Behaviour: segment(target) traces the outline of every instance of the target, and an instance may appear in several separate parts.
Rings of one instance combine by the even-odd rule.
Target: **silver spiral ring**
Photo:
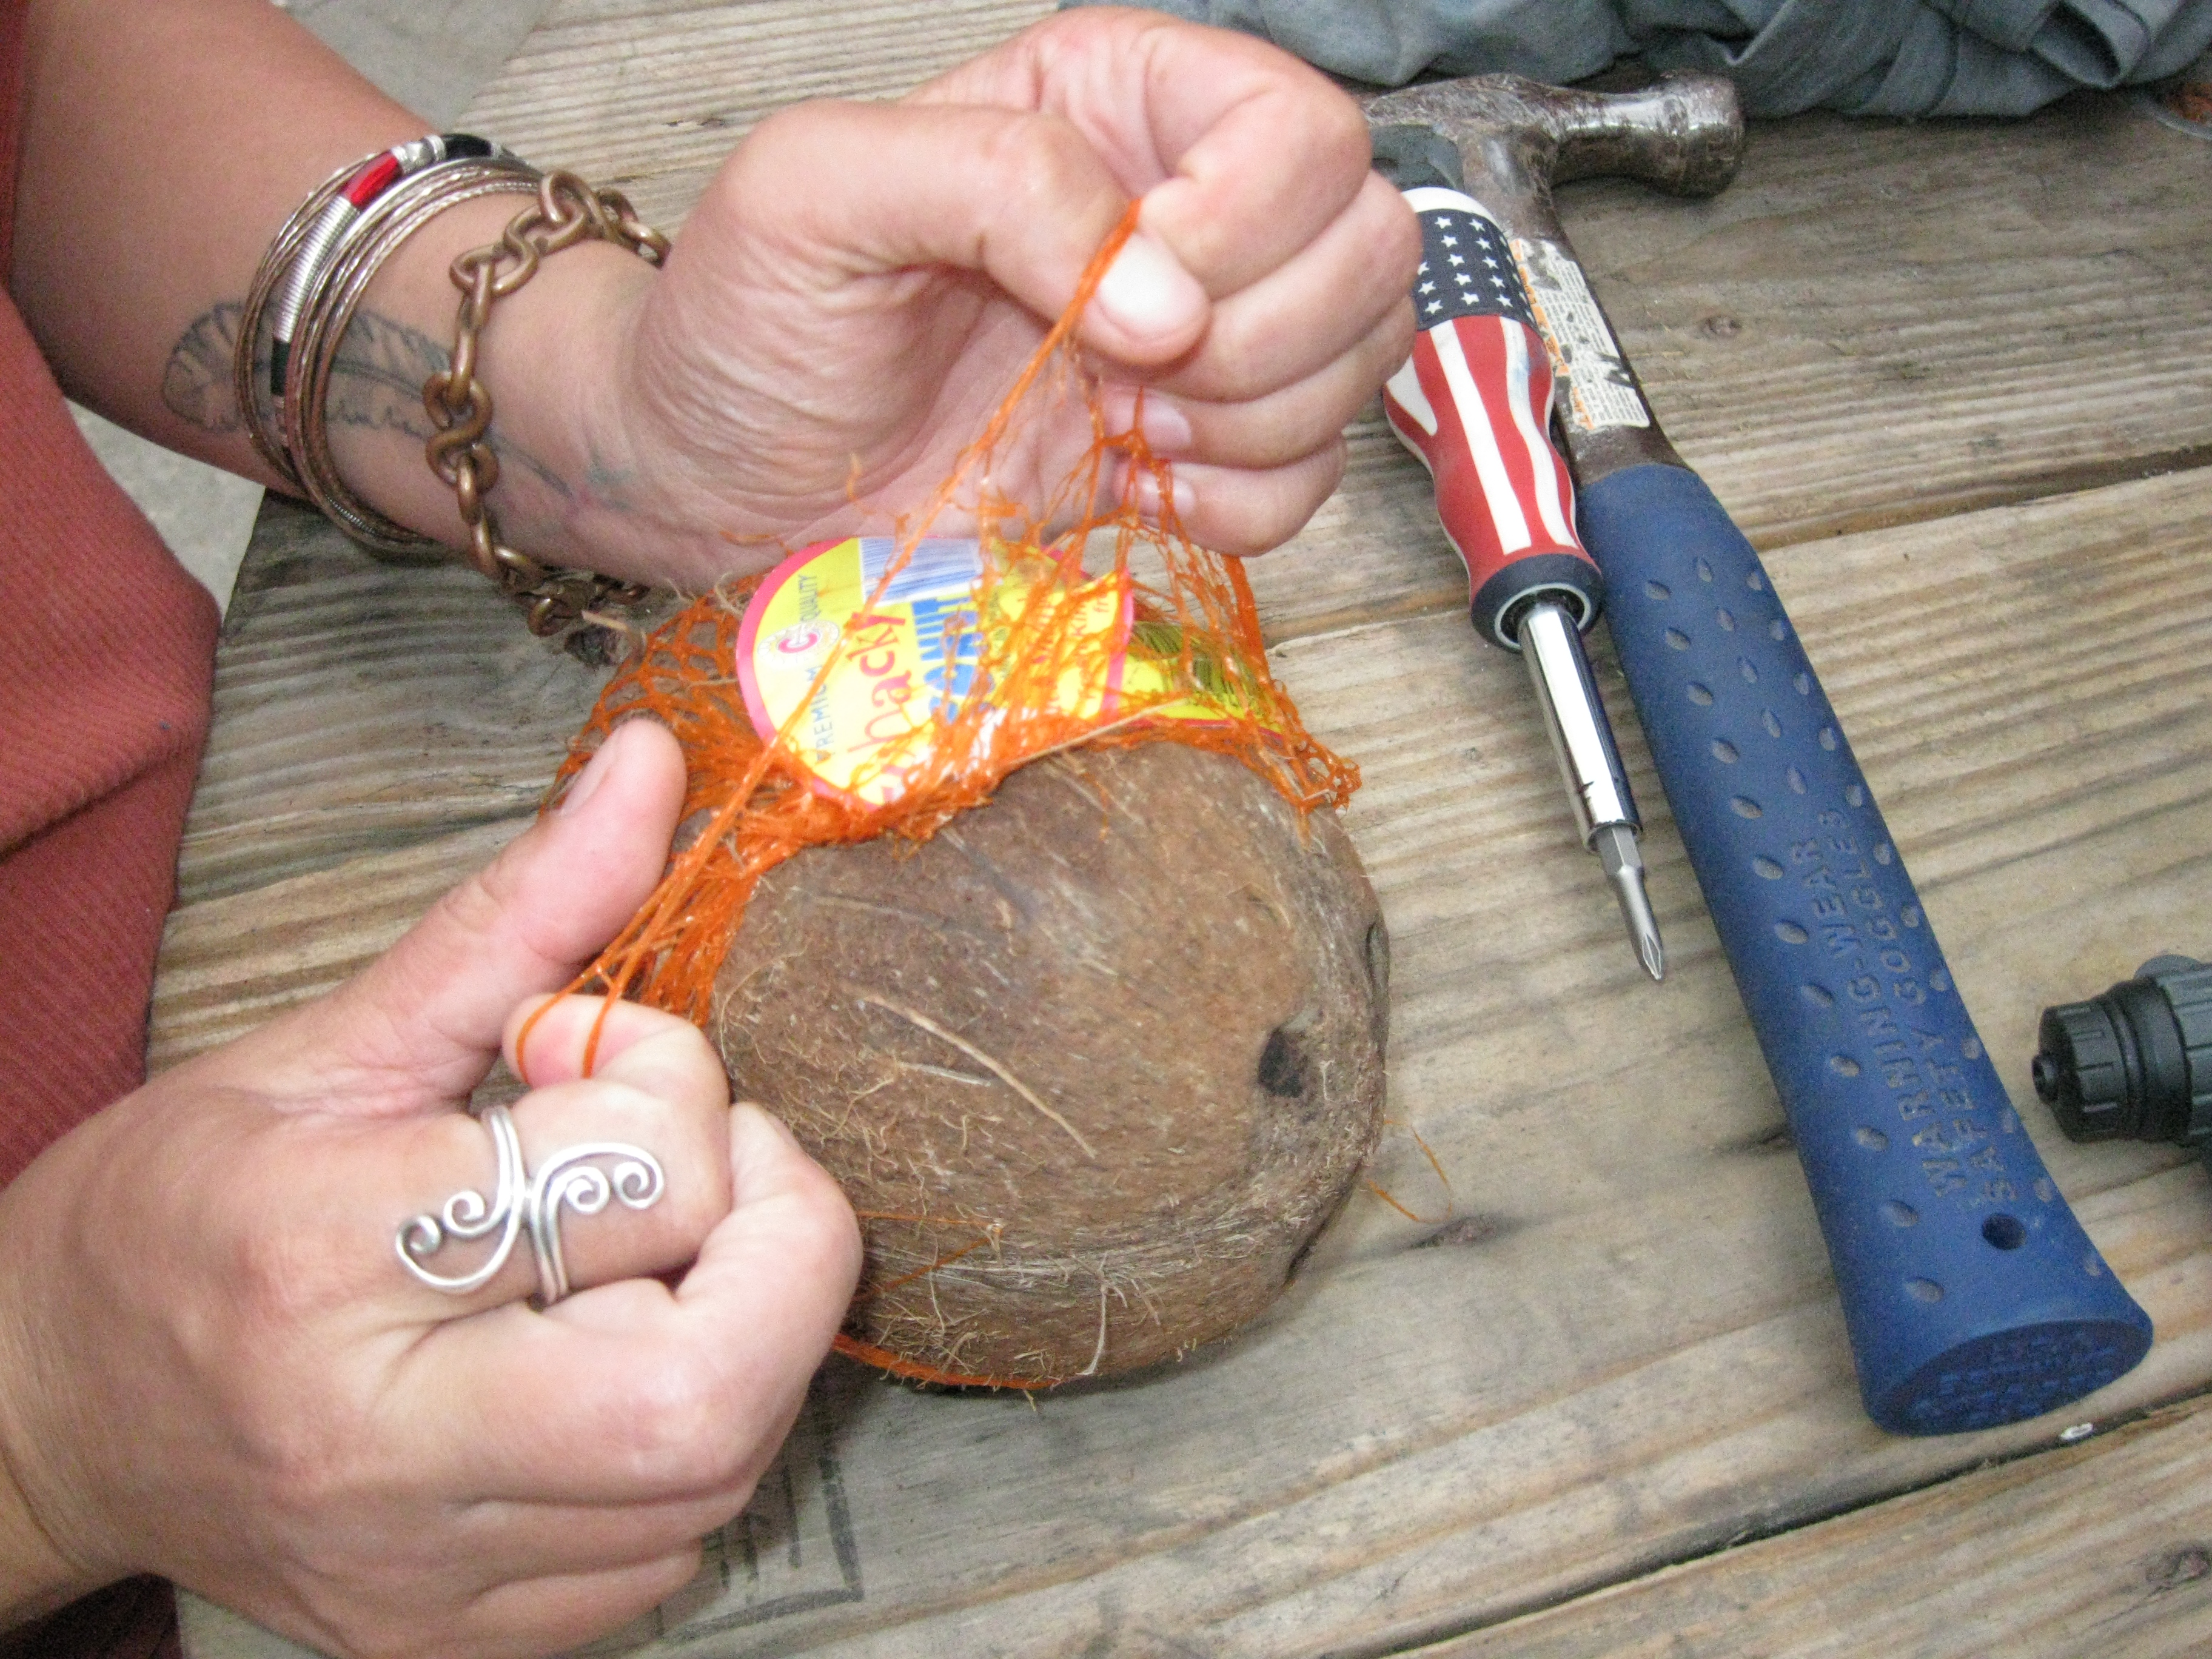
[[[527,1231],[538,1278],[538,1306],[549,1306],[570,1294],[561,1237],[562,1211],[594,1216],[616,1201],[640,1212],[655,1204],[665,1190],[665,1172],[651,1152],[626,1143],[592,1142],[567,1148],[532,1174],[526,1170],[517,1132],[506,1106],[492,1105],[480,1117],[493,1140],[496,1165],[495,1190],[489,1200],[471,1188],[450,1195],[437,1212],[418,1214],[400,1226],[394,1243],[400,1262],[417,1281],[447,1294],[469,1295],[489,1283],[503,1267],[521,1233]],[[424,1264],[450,1242],[471,1243],[496,1235],[491,1255],[471,1272],[452,1276],[438,1274]]]

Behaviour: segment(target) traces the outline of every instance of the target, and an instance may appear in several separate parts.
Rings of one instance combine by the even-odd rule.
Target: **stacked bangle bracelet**
[[[542,173],[482,137],[437,134],[388,149],[331,174],[295,210],[270,245],[246,299],[232,368],[238,400],[254,448],[290,487],[307,495],[352,538],[381,555],[416,562],[445,557],[452,550],[392,521],[357,495],[339,475],[328,445],[325,405],[343,340],[372,281],[395,252],[429,219],[461,203],[498,193],[530,197],[498,241],[461,255],[449,272],[462,295],[450,365],[425,383],[422,399],[434,431],[426,451],[430,465],[456,492],[471,562],[521,605],[532,633],[553,635],[606,607],[635,602],[644,590],[597,574],[550,567],[506,544],[485,496],[497,479],[498,462],[488,439],[492,397],[475,375],[478,337],[493,302],[527,283],[544,256],[588,238],[615,242],[658,266],[668,244],[639,220],[618,191],[595,191],[568,173]]]

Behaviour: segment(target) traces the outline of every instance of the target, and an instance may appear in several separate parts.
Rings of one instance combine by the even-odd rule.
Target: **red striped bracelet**
[[[281,407],[289,380],[290,349],[296,327],[317,283],[326,273],[368,208],[398,181],[448,161],[506,155],[499,145],[472,134],[432,134],[390,149],[364,161],[348,177],[306,229],[273,307],[273,334],[269,369],[269,392]]]

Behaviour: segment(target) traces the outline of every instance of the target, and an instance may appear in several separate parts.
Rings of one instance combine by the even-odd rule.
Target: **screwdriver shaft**
[[[1587,661],[1579,633],[1562,605],[1540,600],[1528,607],[1518,621],[1518,637],[1583,844],[1598,855],[1614,890],[1637,957],[1655,981],[1663,976],[1663,948],[1648,896],[1638,843],[1641,825],[1612,732]]]

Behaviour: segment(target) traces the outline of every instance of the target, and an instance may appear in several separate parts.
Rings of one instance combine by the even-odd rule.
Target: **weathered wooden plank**
[[[2212,651],[2212,474],[2194,473],[1775,555],[1774,574],[1940,924],[1942,889],[1957,873],[2051,850],[2136,817],[2190,811],[2201,799],[2210,684],[2191,670]],[[1431,1016],[1482,1028],[1511,1006],[1623,988],[1634,967],[1626,952],[1581,948],[1613,941],[1619,927],[1602,884],[1571,851],[1563,803],[1516,665],[1475,647],[1455,617],[1442,615],[1302,641],[1278,650],[1277,662],[1317,729],[1363,764],[1368,781],[1348,820],[1392,907],[1401,969],[1397,1016],[1401,1033]],[[497,760],[529,785],[490,790],[482,821],[528,811],[580,716],[592,674],[555,653],[559,696],[533,694],[500,719]],[[1657,832],[1650,840],[1655,897],[1677,957],[1714,949],[1678,846]],[[425,726],[420,764],[433,785],[465,795],[495,761]],[[1405,973],[1419,939],[1469,932],[1491,965],[1472,985],[1455,972]],[[1620,686],[1607,674],[1637,781],[1657,831],[1667,823]],[[325,763],[336,782],[383,792],[390,774],[345,764],[343,750]],[[436,684],[386,653],[374,672],[392,685]],[[275,701],[270,720],[282,732],[300,708],[296,694]],[[501,640],[520,637],[495,604],[487,614]],[[2206,845],[2186,837],[2148,850],[2161,857]],[[1585,969],[1600,975],[1594,986],[1559,978]],[[1514,925],[1513,910],[1534,906],[1530,926]],[[277,833],[247,823],[236,839]],[[272,591],[247,594],[244,618]]]
[[[2203,460],[2212,422],[2190,387],[2212,316],[2199,276],[2212,246],[2212,183],[2199,144],[2155,124],[2124,100],[2078,97],[2026,124],[1961,122],[1867,127],[1837,118],[1754,127],[1745,183],[1686,214],[1654,213],[1644,193],[1615,183],[1571,187],[1574,231],[1621,323],[1650,340],[1638,353],[1674,431],[1745,516],[1776,541],[1991,502],[2181,454]],[[1879,471],[1841,479],[1822,450],[1858,450]]]
[[[1913,1654],[1916,1659],[1977,1659],[1998,1651],[2021,1659],[2201,1655],[2212,1646],[2212,1410],[2200,1399],[2069,1448],[1964,1474],[1936,1487],[1741,1547],[1419,1651],[1419,1659],[1715,1659],[1752,1653],[1773,1659]]]
[[[730,147],[769,112],[806,98],[892,98],[1052,13],[1052,0],[948,0],[921,8],[904,0],[848,0],[830,8],[801,0],[742,0],[741,3],[662,3],[557,5],[498,76],[479,92],[471,109],[471,129],[495,133],[519,152],[623,187],[647,216],[671,226],[680,219]]]
[[[1949,1442],[1884,1437],[1858,1414],[1838,1322],[1814,1279],[1791,1295],[1769,1266],[1767,1231],[1737,1219],[1781,1199],[1781,1165],[1772,1161],[1738,1189],[1708,1182],[1658,1188],[1615,1227],[1545,1226],[1472,1245],[1414,1249],[1319,1280],[1242,1342],[1160,1376],[1042,1401],[931,1396],[876,1384],[835,1364],[817,1385],[859,1595],[756,1618],[743,1576],[714,1574],[687,1599],[693,1628],[647,1623],[594,1650],[707,1656],[1045,1656],[1083,1652],[1267,1656],[1386,1653],[1530,1611],[1742,1537],[1856,1505],[2002,1452],[2053,1443],[2056,1422]],[[2154,1313],[2182,1336],[2096,1407],[2117,1410],[2205,1358],[2203,1253],[2174,1264],[2198,1289],[2183,1306],[2153,1297]],[[2209,1219],[2194,1170],[2185,1192],[2140,1182],[2126,1200],[2169,1237]],[[270,1659],[289,1651],[234,1624],[194,1659]],[[1656,1352],[1620,1336],[1629,1322],[1647,1335],[1657,1314],[1672,1335]],[[2128,1255],[2110,1213],[2090,1207],[2089,1224]]]
[[[246,891],[188,902],[173,912],[165,932],[151,1015],[149,1068],[155,1072],[248,1031],[278,1013],[326,994],[395,942],[446,890],[489,859],[530,820],[510,817],[382,854],[360,855],[333,868],[270,882]]]
[[[318,514],[276,501],[265,507],[233,600],[217,663],[212,736],[197,787],[180,860],[180,898],[188,902],[264,884],[369,850],[395,847],[533,810],[561,757],[563,738],[580,725],[606,675],[526,633],[513,609],[477,574],[459,565],[427,568],[381,563],[351,545]]]
[[[662,1650],[700,1655],[1140,1652],[1265,1656],[1386,1651],[1526,1613],[1741,1538],[1836,1513],[2056,1436],[2057,1422],[1934,1443],[1882,1436],[1861,1414],[1817,1229],[1747,1029],[1631,728],[1626,744],[1650,807],[1654,884],[1674,962],[1664,986],[1643,982],[1591,861],[1574,848],[1518,670],[1441,614],[1298,640],[1278,658],[1310,720],[1367,772],[1347,820],[1375,878],[1394,934],[1393,1120],[1375,1179],[1419,1219],[1364,1197],[1321,1243],[1289,1297],[1247,1336],[1152,1376],[1025,1402],[924,1395],[831,1368],[818,1402],[858,1592],[766,1615],[742,1575],[713,1577],[678,1609],[696,1631]],[[2095,990],[2151,950],[2212,938],[2212,692],[2199,669],[2212,626],[2212,474],[2202,472],[1778,551],[1773,569],[1857,747],[2002,1072],[2017,1082],[2041,1003]],[[2032,1104],[2027,1124],[2100,1248],[2159,1322],[2146,1365],[2080,1411],[2106,1416],[2199,1389],[2212,1374],[2212,1188],[2196,1163],[2169,1149],[2067,1146]],[[248,932],[340,925],[356,902],[350,866],[212,903],[234,940],[239,997],[277,1000]],[[483,850],[441,842],[406,876],[427,895]],[[398,884],[390,854],[363,867]]]

